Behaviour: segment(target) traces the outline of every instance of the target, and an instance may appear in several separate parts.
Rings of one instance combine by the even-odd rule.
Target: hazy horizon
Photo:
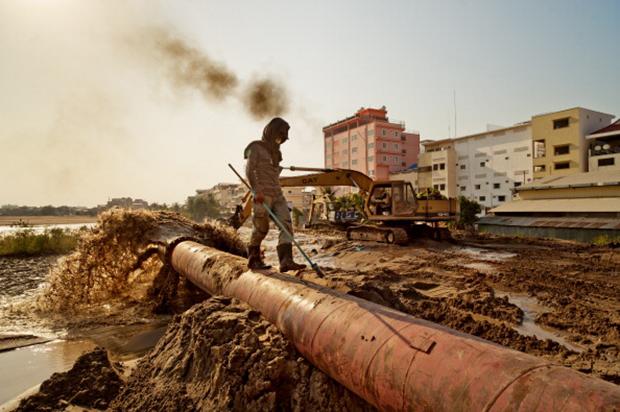
[[[4,178],[0,204],[95,206],[115,197],[132,197],[160,203],[183,202],[187,196],[220,182],[236,182],[226,163],[243,168],[242,148],[260,136],[264,123],[274,114],[282,114],[291,124],[291,140],[283,146],[284,165],[322,166],[322,126],[351,115],[359,108],[387,106],[390,118],[406,121],[407,129],[419,131],[423,140],[451,137],[455,132],[453,94],[456,90],[457,132],[459,136],[485,131],[487,123],[506,126],[529,119],[534,114],[580,106],[620,116],[617,79],[620,61],[615,49],[619,33],[620,3],[612,1],[565,1],[502,3],[490,1],[394,1],[377,6],[376,2],[334,2],[291,3],[282,1],[248,2],[233,7],[220,2],[83,1],[73,0],[0,0],[0,86],[4,93],[0,101],[0,172]]]

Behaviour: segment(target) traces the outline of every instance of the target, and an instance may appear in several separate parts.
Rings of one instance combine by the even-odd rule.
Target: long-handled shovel
[[[312,268],[320,278],[326,277],[318,265],[312,261],[302,249],[293,236],[287,229],[285,225],[282,223],[269,206],[264,203],[263,202],[263,206],[269,215],[276,224],[289,238]],[[254,197],[256,194],[254,190],[251,187],[245,180],[235,169],[231,164],[227,164],[230,168],[237,176],[241,181],[251,192]]]

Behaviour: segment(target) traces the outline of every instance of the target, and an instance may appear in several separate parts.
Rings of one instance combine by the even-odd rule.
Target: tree
[[[460,213],[459,215],[458,226],[462,228],[469,229],[473,228],[474,224],[478,219],[477,214],[481,212],[481,205],[474,200],[471,200],[463,196],[459,196],[459,201]]]
[[[190,217],[197,222],[202,222],[207,217],[215,219],[221,217],[221,207],[212,195],[208,194],[206,197],[202,196],[198,196],[188,197],[186,203],[186,209]]]

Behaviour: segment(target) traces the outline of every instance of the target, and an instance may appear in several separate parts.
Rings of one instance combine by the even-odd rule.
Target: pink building
[[[387,116],[387,111],[385,106],[379,109],[362,108],[354,115],[329,125],[323,128],[324,136],[325,168],[344,168],[358,170],[377,180],[388,180],[389,174],[405,170],[416,164],[418,160],[420,138],[418,133],[411,133],[405,132],[405,124],[401,122],[390,122]]]

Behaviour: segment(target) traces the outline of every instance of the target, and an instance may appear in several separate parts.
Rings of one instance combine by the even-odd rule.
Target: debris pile
[[[112,410],[132,411],[161,409],[170,410],[279,410],[366,411],[374,409],[361,399],[354,395],[303,359],[280,332],[247,306],[231,299],[215,297],[193,307],[175,318],[155,348],[140,361],[123,390],[111,406]]]

